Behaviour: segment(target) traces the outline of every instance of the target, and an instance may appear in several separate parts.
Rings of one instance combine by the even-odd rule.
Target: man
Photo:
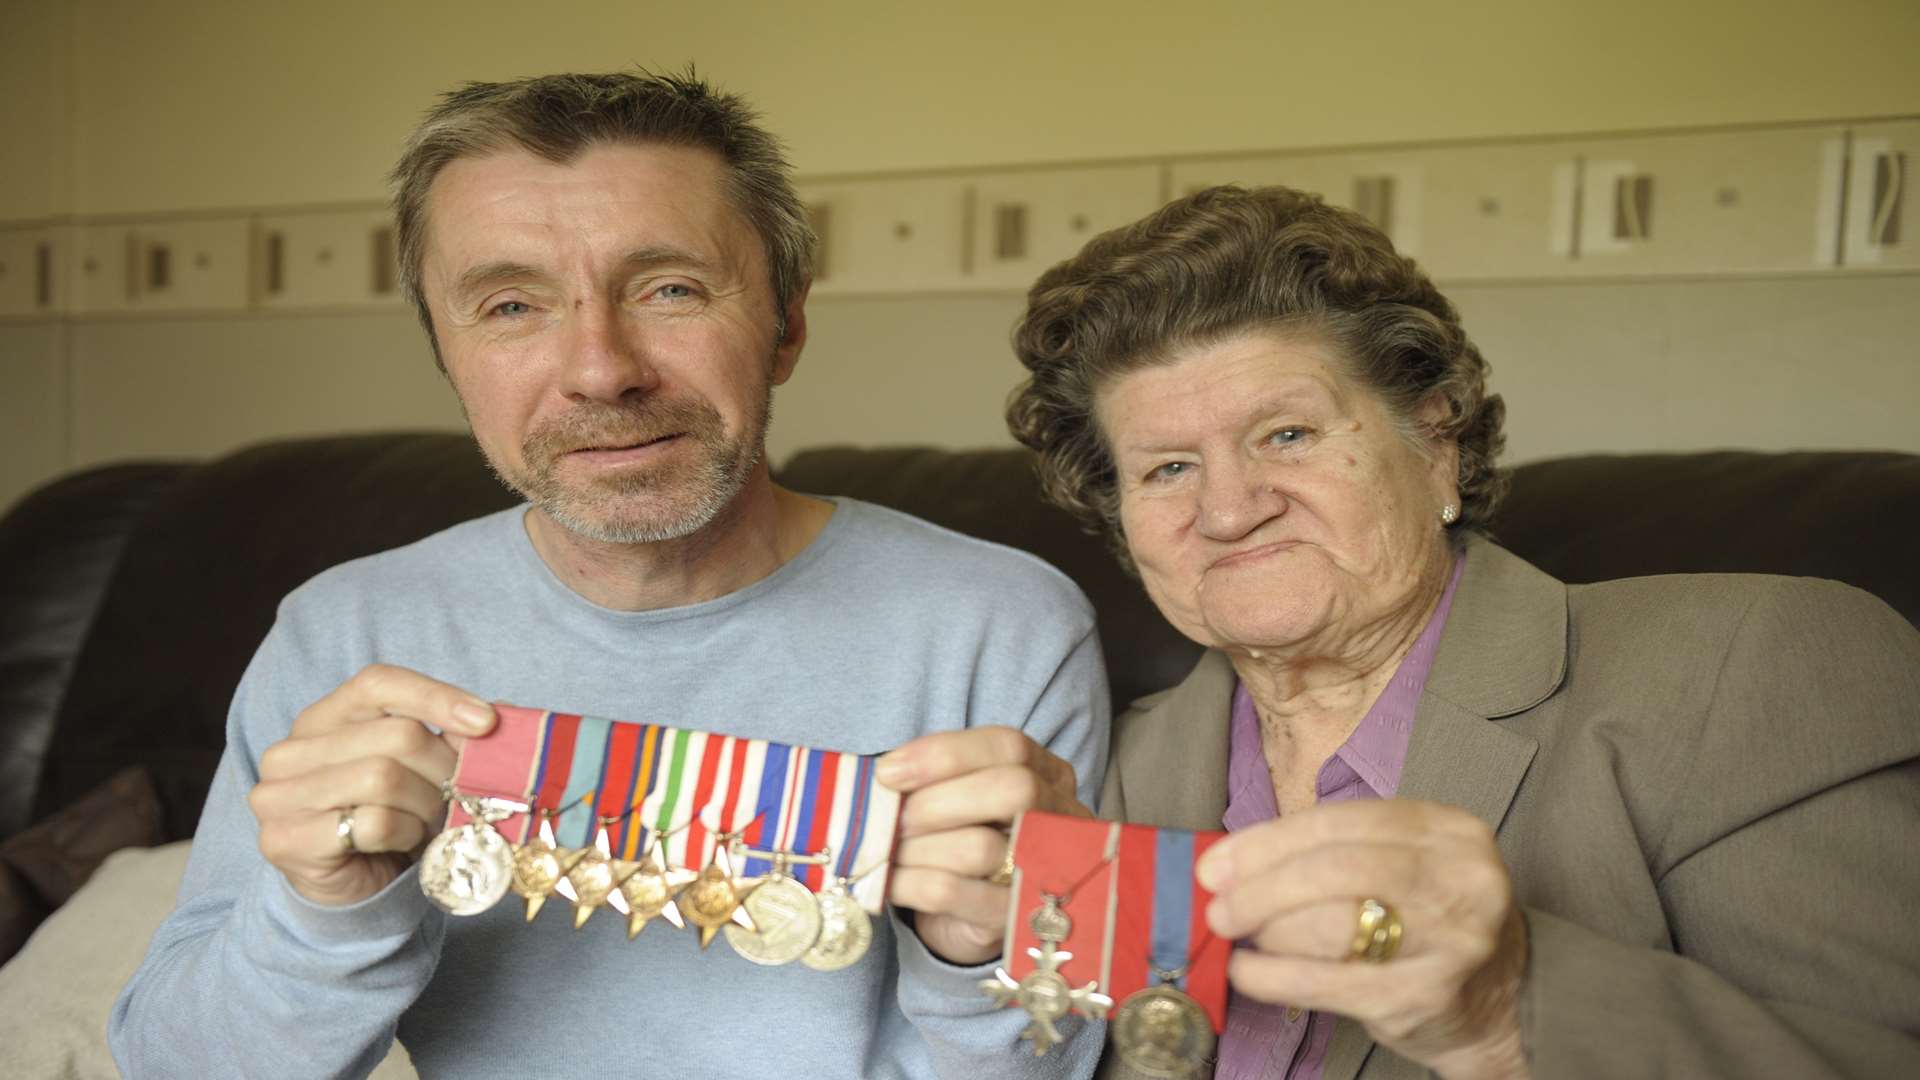
[[[1105,748],[1105,688],[1090,609],[1065,578],[1036,560],[859,502],[818,500],[775,487],[762,457],[772,389],[792,375],[803,345],[811,240],[778,149],[741,102],[687,78],[611,75],[470,86],[446,97],[416,132],[394,176],[403,279],[487,461],[530,505],[458,526],[414,545],[330,570],[292,594],[242,682],[180,900],[110,1018],[112,1049],[128,1076],[329,1075],[366,1073],[398,1034],[423,1073],[456,1076],[1086,1076],[1099,1052],[1097,1032],[1038,1062],[1018,1039],[1024,1015],[994,1009],[973,985],[1000,953],[1008,892],[993,881],[1007,851],[1003,828],[1021,808],[1078,809],[1097,789]],[[444,813],[440,791],[462,742],[493,726],[492,700],[888,756],[877,775],[904,795],[886,919],[864,961],[840,973],[759,967],[679,933],[638,936],[549,916],[528,924],[506,903],[475,919],[449,919],[424,901],[411,862]]]

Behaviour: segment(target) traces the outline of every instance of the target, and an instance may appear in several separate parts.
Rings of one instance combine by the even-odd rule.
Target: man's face
[[[805,335],[799,302],[789,312],[786,339],[775,341],[778,319],[762,243],[726,196],[724,162],[709,150],[659,145],[610,144],[590,149],[561,166],[516,148],[454,162],[438,176],[429,194],[423,283],[448,373],[482,451],[501,478],[553,521],[586,538],[619,543],[651,542],[689,535],[710,523],[760,468],[772,388],[790,376]]]

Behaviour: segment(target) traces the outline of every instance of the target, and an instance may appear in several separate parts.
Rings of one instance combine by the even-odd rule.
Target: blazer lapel
[[[1466,566],[1419,705],[1396,797],[1444,803],[1465,809],[1497,831],[1538,748],[1535,740],[1490,721],[1532,708],[1551,695],[1564,679],[1567,662],[1567,606],[1565,585],[1488,541],[1469,541]],[[1336,1025],[1323,1068],[1324,1080],[1354,1080],[1368,1063],[1375,1044],[1360,1024],[1343,1018]],[[1422,1076],[1426,1073],[1399,1058],[1386,1055],[1368,1072],[1369,1080]]]
[[[1204,654],[1190,675],[1143,712],[1129,714],[1116,726],[1109,781],[1100,813],[1111,818],[1195,830],[1219,830],[1227,802],[1228,757],[1230,734],[1228,718],[1237,678],[1226,655],[1211,650]]]
[[[1467,565],[1418,709],[1397,796],[1461,806],[1497,831],[1536,751],[1536,740],[1489,721],[1528,710],[1551,695],[1564,678],[1567,664],[1567,601],[1563,584],[1489,542],[1475,540],[1467,550]]]

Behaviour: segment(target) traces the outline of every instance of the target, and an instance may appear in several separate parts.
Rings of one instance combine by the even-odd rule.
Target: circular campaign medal
[[[745,900],[744,905],[756,929],[750,931],[736,924],[727,924],[724,929],[728,942],[739,955],[751,962],[765,966],[785,965],[799,959],[815,944],[822,926],[820,907],[812,892],[789,873],[789,864],[795,857],[783,852],[768,853],[773,863],[771,875],[759,884]]]
[[[428,845],[419,863],[419,880],[423,891],[430,900],[451,914],[463,916],[480,914],[493,906],[507,893],[512,878],[513,858],[510,845],[492,823],[518,811],[484,800],[460,798],[461,803],[473,820],[457,828],[445,830]]]
[[[1182,972],[1170,972],[1168,981],[1131,995],[1114,1015],[1109,1029],[1123,1060],[1138,1073],[1161,1080],[1173,1080],[1193,1075],[1213,1052],[1215,1037],[1207,1015],[1193,999],[1172,984]]]
[[[743,903],[758,929],[755,933],[735,924],[726,924],[724,931],[729,943],[740,956],[754,963],[767,966],[785,965],[799,959],[816,942],[821,926],[821,913],[812,893],[793,877],[779,876],[762,883]]]
[[[832,884],[817,897],[820,911],[820,930],[817,940],[800,958],[800,962],[811,969],[819,971],[836,971],[850,966],[864,957],[871,945],[873,930],[870,916],[849,891],[847,879],[836,878]]]

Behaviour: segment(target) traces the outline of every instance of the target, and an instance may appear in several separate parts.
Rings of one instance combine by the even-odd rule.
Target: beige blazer
[[[1532,956],[1522,1003],[1523,1036],[1537,1077],[1920,1077],[1920,633],[1873,596],[1829,581],[1742,575],[1663,576],[1569,587],[1491,543],[1475,540],[1419,707],[1398,796],[1459,805],[1495,828],[1529,926]],[[1237,681],[1225,655],[1210,651],[1181,685],[1140,701],[1117,722],[1102,801],[1104,817],[1194,829],[1219,829],[1226,802],[1229,702]],[[1425,1071],[1373,1043],[1359,1023],[1339,1021],[1328,1052],[1326,1080],[1422,1077]],[[1110,1051],[1099,1075],[1135,1077]]]

